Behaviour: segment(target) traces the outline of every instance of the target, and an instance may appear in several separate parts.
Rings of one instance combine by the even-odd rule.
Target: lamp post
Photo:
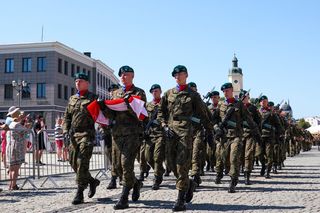
[[[22,81],[20,80],[17,81],[13,80],[12,83],[13,88],[19,93],[17,93],[18,99],[18,106],[20,109],[21,103],[21,91],[24,89],[22,88],[27,86],[27,82],[23,80]]]

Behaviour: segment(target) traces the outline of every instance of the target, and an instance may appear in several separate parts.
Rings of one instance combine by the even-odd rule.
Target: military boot
[[[140,172],[140,174],[138,180],[140,181],[144,181],[144,172]]]
[[[275,163],[273,166],[273,172],[274,174],[278,174],[277,169],[277,165]]]
[[[266,167],[265,164],[262,164],[261,171],[260,172],[260,176],[264,176]]]
[[[251,185],[250,177],[250,173],[246,171],[244,173],[245,183],[244,181],[245,185]]]
[[[77,193],[76,191],[76,196],[74,198],[72,202],[73,205],[77,205],[83,203],[84,201],[84,197],[83,193],[84,189],[83,187],[78,186]]]
[[[136,202],[136,200],[137,202],[140,196],[140,189],[142,188],[143,184],[141,181],[137,180],[136,181],[133,187],[132,197],[132,201]]]
[[[164,176],[169,176],[171,171],[167,168],[165,170]]]
[[[192,200],[194,191],[196,187],[196,185],[193,180],[190,179],[189,182],[189,187],[186,193],[186,203],[188,203]]]
[[[187,194],[183,191],[179,190],[178,194],[178,198],[172,210],[173,211],[175,212],[180,211],[184,211],[186,210],[185,201],[185,194]]]
[[[231,181],[229,186],[228,193],[235,193],[235,188],[237,184],[237,182],[236,178],[231,178]]]
[[[155,176],[154,183],[152,187],[152,190],[158,190],[159,189],[160,185],[161,184],[163,180],[162,176]]]
[[[270,173],[271,169],[268,168],[267,173],[265,177],[266,179],[270,179],[271,178]]]
[[[91,178],[90,182],[89,183],[89,188],[88,197],[91,198],[95,195],[97,186],[101,185],[100,184],[100,181],[97,179]]]
[[[151,168],[148,164],[147,167],[147,171],[145,173],[145,177],[146,179],[149,175],[149,172]]]
[[[130,190],[131,189],[125,186],[122,189],[122,193],[120,198],[119,201],[112,207],[116,210],[121,209],[125,209],[129,207],[128,202],[128,198]]]
[[[221,179],[223,178],[223,174],[221,173],[217,173],[215,181],[215,184],[221,184]]]
[[[110,181],[107,187],[107,189],[116,189],[117,187],[116,182],[117,176],[112,176]]]
[[[255,165],[258,166],[259,166],[259,160],[257,158],[255,161]]]
[[[202,181],[200,177],[200,175],[196,174],[198,175],[194,175],[193,177],[193,181],[196,185],[196,187],[201,186],[199,185],[203,182]]]
[[[207,162],[206,169],[207,172],[209,172],[211,168],[211,166],[209,162]]]

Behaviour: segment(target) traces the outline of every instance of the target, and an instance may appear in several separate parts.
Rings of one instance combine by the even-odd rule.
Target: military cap
[[[188,73],[187,70],[188,69],[184,66],[182,65],[178,65],[173,69],[172,74],[173,78],[175,75],[176,74],[181,72],[185,72]]]
[[[268,97],[264,95],[259,98],[259,102],[261,102],[263,100],[267,100],[268,98]]]
[[[126,72],[130,72],[134,73],[134,70],[129,66],[125,65],[125,66],[120,67],[118,74],[118,75],[120,78],[122,74]]]
[[[221,94],[217,91],[214,91],[210,93],[209,97],[215,96],[219,96]]]
[[[151,94],[153,90],[156,89],[160,89],[161,91],[161,86],[158,84],[153,84],[150,89],[149,91]]]
[[[240,93],[239,94],[239,98],[243,98],[246,94],[247,97],[248,93],[247,95],[248,91],[241,89]]]
[[[197,87],[196,83],[192,82],[191,82],[187,84],[189,85],[187,86],[192,87]]]
[[[82,80],[88,81],[89,80],[88,75],[82,72],[78,73],[76,73],[75,76],[75,80],[80,79],[84,79]]]
[[[233,87],[232,83],[228,82],[224,84],[221,86],[221,91],[222,91],[229,88],[233,88]]]
[[[268,102],[268,106],[274,106],[274,102],[270,101]]]
[[[112,90],[119,89],[119,85],[117,84],[111,84],[109,88],[108,87],[108,92],[111,92]]]

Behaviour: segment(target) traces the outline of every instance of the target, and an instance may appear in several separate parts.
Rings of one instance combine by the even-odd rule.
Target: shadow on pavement
[[[237,205],[225,204],[227,205],[221,204],[204,203],[198,204],[192,204],[187,206],[187,209],[190,210],[200,211],[201,210],[206,211],[204,210],[211,211],[234,211],[259,210],[292,210],[303,209],[306,207],[302,206],[264,206],[244,205]]]

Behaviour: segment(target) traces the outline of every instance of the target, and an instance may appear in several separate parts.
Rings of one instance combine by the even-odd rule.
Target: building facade
[[[243,75],[242,70],[239,66],[238,68],[238,60],[234,54],[234,57],[232,61],[232,68],[229,69],[228,79],[231,84],[232,82],[233,88],[233,94],[235,98],[238,98],[240,92],[242,88],[243,90]]]
[[[65,110],[69,97],[77,92],[74,83],[74,76],[76,73],[83,72],[89,76],[90,86],[89,90],[104,98],[108,97],[107,89],[112,84],[116,84],[119,82],[112,69],[99,60],[91,58],[91,53],[88,52],[84,53],[79,52],[59,42],[42,42],[40,43],[32,43],[16,44],[0,45],[0,119],[5,119],[9,107],[13,105],[20,106],[25,113],[33,116],[40,114],[45,117],[48,128],[54,128],[55,119],[62,116]]]
[[[308,123],[312,126],[310,127],[319,126],[320,124],[320,117],[319,116],[316,116],[312,117],[307,117],[303,119],[308,122],[310,122]]]

